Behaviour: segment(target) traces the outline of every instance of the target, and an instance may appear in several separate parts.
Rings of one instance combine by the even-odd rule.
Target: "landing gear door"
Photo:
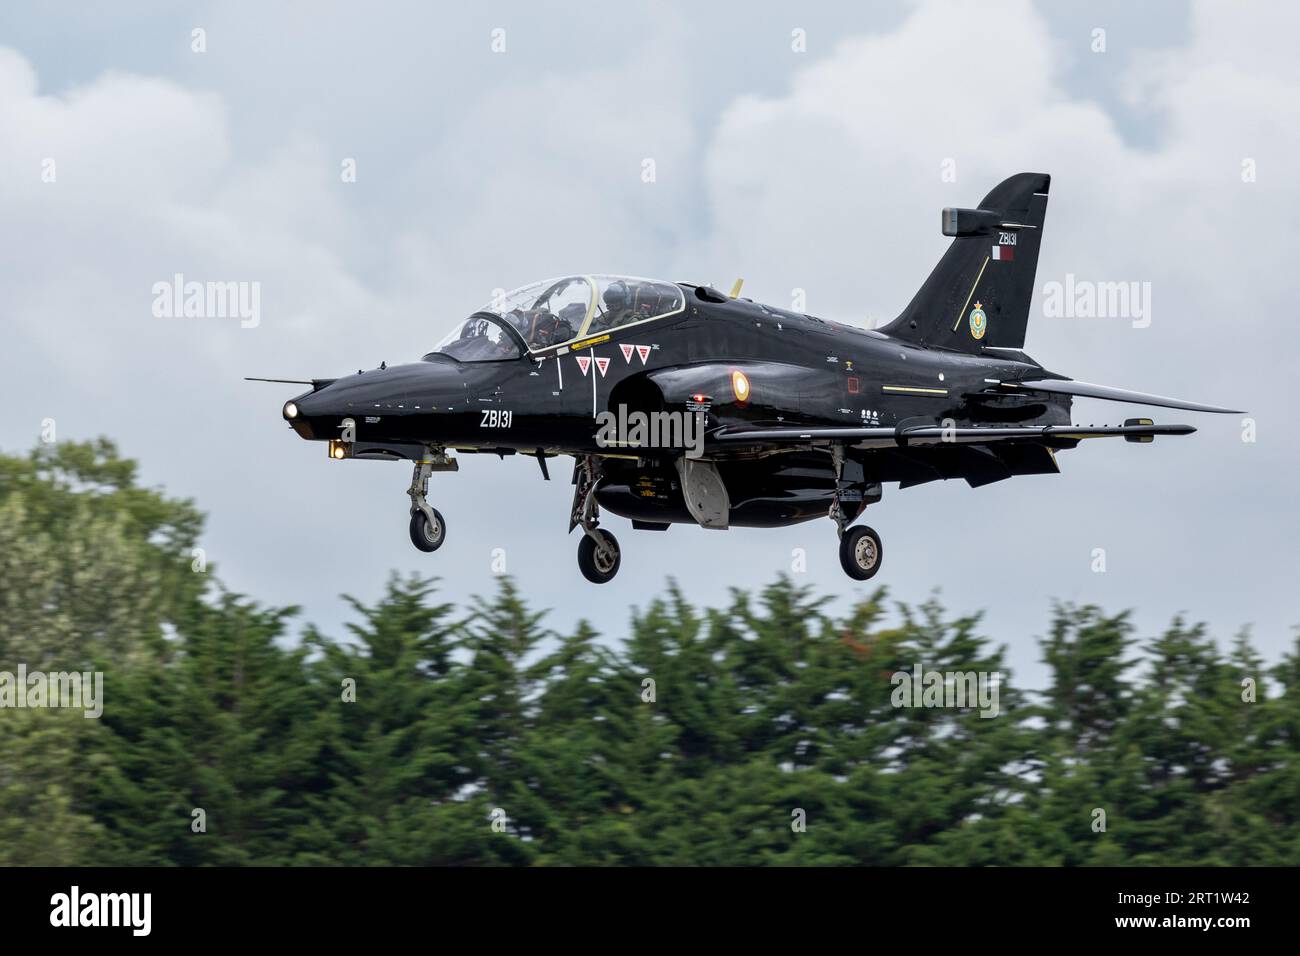
[[[675,463],[681,481],[683,496],[690,514],[702,528],[725,529],[729,527],[730,503],[728,491],[714,463],[680,456]]]

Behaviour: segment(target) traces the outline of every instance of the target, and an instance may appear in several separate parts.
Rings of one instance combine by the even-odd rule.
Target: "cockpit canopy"
[[[517,342],[504,328],[505,324],[517,332],[532,353],[628,326],[678,314],[685,309],[683,290],[671,282],[609,275],[577,276],[545,280],[502,294],[457,325],[434,350],[463,362],[502,360],[521,357]]]

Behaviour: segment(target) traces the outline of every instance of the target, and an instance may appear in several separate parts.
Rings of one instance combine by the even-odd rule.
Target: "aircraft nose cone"
[[[310,433],[304,437],[321,438],[337,437],[337,430],[342,419],[356,416],[361,408],[378,400],[381,393],[373,379],[367,382],[367,373],[360,373],[331,383],[290,401],[296,407],[297,415],[289,419],[287,406],[284,415],[301,435],[305,430]]]
[[[337,379],[317,389],[291,399],[282,410],[283,416],[302,437],[310,439],[338,438],[339,428],[346,418],[359,425],[365,417],[389,419],[415,414],[428,414],[453,391],[462,391],[458,376],[448,376],[448,370],[427,362],[418,362],[361,372]]]

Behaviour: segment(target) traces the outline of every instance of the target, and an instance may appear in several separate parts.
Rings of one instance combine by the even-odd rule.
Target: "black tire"
[[[578,545],[578,563],[583,576],[590,582],[600,584],[610,581],[618,572],[621,562],[621,554],[617,540],[611,533],[602,529],[596,529],[595,533],[601,537],[612,552],[612,561],[609,551],[600,552],[591,536],[584,533]]]
[[[883,557],[883,551],[880,539],[876,532],[868,526],[858,526],[847,530],[840,540],[840,558],[843,569],[852,578],[859,580],[866,580],[874,576],[880,568]]]
[[[426,552],[436,551],[444,542],[446,533],[446,525],[441,514],[435,509],[431,509],[437,526],[431,529],[425,513],[418,509],[411,514],[409,527],[411,541],[417,549]]]

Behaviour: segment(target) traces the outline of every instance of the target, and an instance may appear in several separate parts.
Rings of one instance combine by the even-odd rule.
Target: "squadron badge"
[[[969,325],[971,334],[974,339],[979,340],[983,338],[987,330],[987,316],[982,308],[981,303],[977,301],[969,316]]]

